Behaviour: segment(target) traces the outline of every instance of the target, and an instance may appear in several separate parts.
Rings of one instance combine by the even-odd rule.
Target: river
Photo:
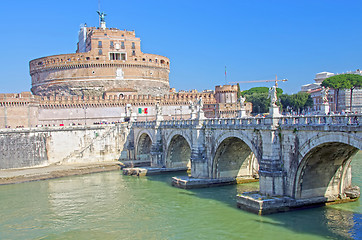
[[[295,211],[264,216],[259,216],[236,208],[236,193],[251,190],[258,188],[258,183],[212,188],[189,190],[178,189],[171,186],[170,180],[175,174],[144,177],[123,176],[120,171],[109,172],[9,185],[0,185],[0,239],[154,239],[298,239],[362,239],[362,206],[361,201],[330,206]],[[353,183],[362,187],[362,156],[360,152],[352,162],[353,166]]]

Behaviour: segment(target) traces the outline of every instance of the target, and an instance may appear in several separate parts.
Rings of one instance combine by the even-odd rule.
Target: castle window
[[[124,42],[121,42],[121,49],[125,49],[125,47]]]
[[[135,56],[136,54],[134,50],[132,52],[132,56]]]
[[[126,54],[125,53],[121,53],[121,60],[126,60]]]
[[[163,60],[161,60],[160,63],[163,64],[166,62]]]
[[[112,41],[110,41],[110,48],[113,49],[114,47],[114,42]]]
[[[158,63],[158,59],[155,59],[155,62]]]
[[[149,62],[152,62],[152,59],[149,59]]]
[[[135,44],[136,43],[132,42],[132,49],[135,49]]]
[[[142,61],[146,61],[145,57],[144,59],[143,57]]]
[[[98,41],[98,48],[102,48],[102,41]]]
[[[112,60],[120,60],[120,53],[109,53],[109,59]]]
[[[89,61],[90,59],[90,57],[86,57],[86,60]]]
[[[98,54],[98,55],[102,55],[102,49],[99,49]]]

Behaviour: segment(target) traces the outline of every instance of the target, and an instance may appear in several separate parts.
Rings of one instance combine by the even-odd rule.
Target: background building
[[[322,103],[321,89],[321,83],[326,79],[332,76],[343,74],[355,74],[362,75],[362,71],[358,69],[355,71],[351,71],[343,73],[336,73],[325,72],[317,73],[315,79],[315,83],[304,85],[301,87],[301,91],[310,93],[314,103],[314,111],[320,111]],[[339,90],[337,98],[337,91],[331,88],[328,93],[328,97],[330,109],[331,112],[350,112],[350,101],[351,93],[350,89],[343,89]],[[355,89],[353,91],[352,112],[362,112],[362,89]]]

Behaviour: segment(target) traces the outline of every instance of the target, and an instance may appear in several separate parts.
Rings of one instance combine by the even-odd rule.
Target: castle
[[[114,28],[107,28],[103,13],[99,13],[100,17],[100,27],[94,27],[82,26],[79,32],[79,39],[76,53],[48,56],[32,60],[29,64],[32,83],[32,93],[28,92],[7,94],[0,94],[0,128],[15,127],[23,127],[73,125],[124,121],[132,113],[135,118],[142,121],[155,119],[157,103],[162,107],[162,114],[164,119],[187,119],[191,117],[192,105],[202,98],[204,117],[237,117],[242,104],[249,115],[251,111],[251,103],[238,103],[237,98],[237,85],[216,86],[215,91],[210,90],[201,92],[194,90],[189,92],[170,90],[169,82],[170,60],[164,56],[143,53],[141,49],[140,38],[137,38],[134,31],[121,30]]]

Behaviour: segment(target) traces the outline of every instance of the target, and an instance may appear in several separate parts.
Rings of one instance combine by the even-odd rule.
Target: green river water
[[[170,179],[176,174],[144,177],[123,176],[120,171],[109,172],[9,185],[0,185],[0,239],[154,239],[362,239],[362,205],[360,200],[356,202],[295,211],[264,216],[259,216],[236,208],[236,193],[258,188],[258,183],[212,188],[189,190],[178,189],[171,186]],[[362,188],[362,154],[359,153],[353,162],[353,182]]]

